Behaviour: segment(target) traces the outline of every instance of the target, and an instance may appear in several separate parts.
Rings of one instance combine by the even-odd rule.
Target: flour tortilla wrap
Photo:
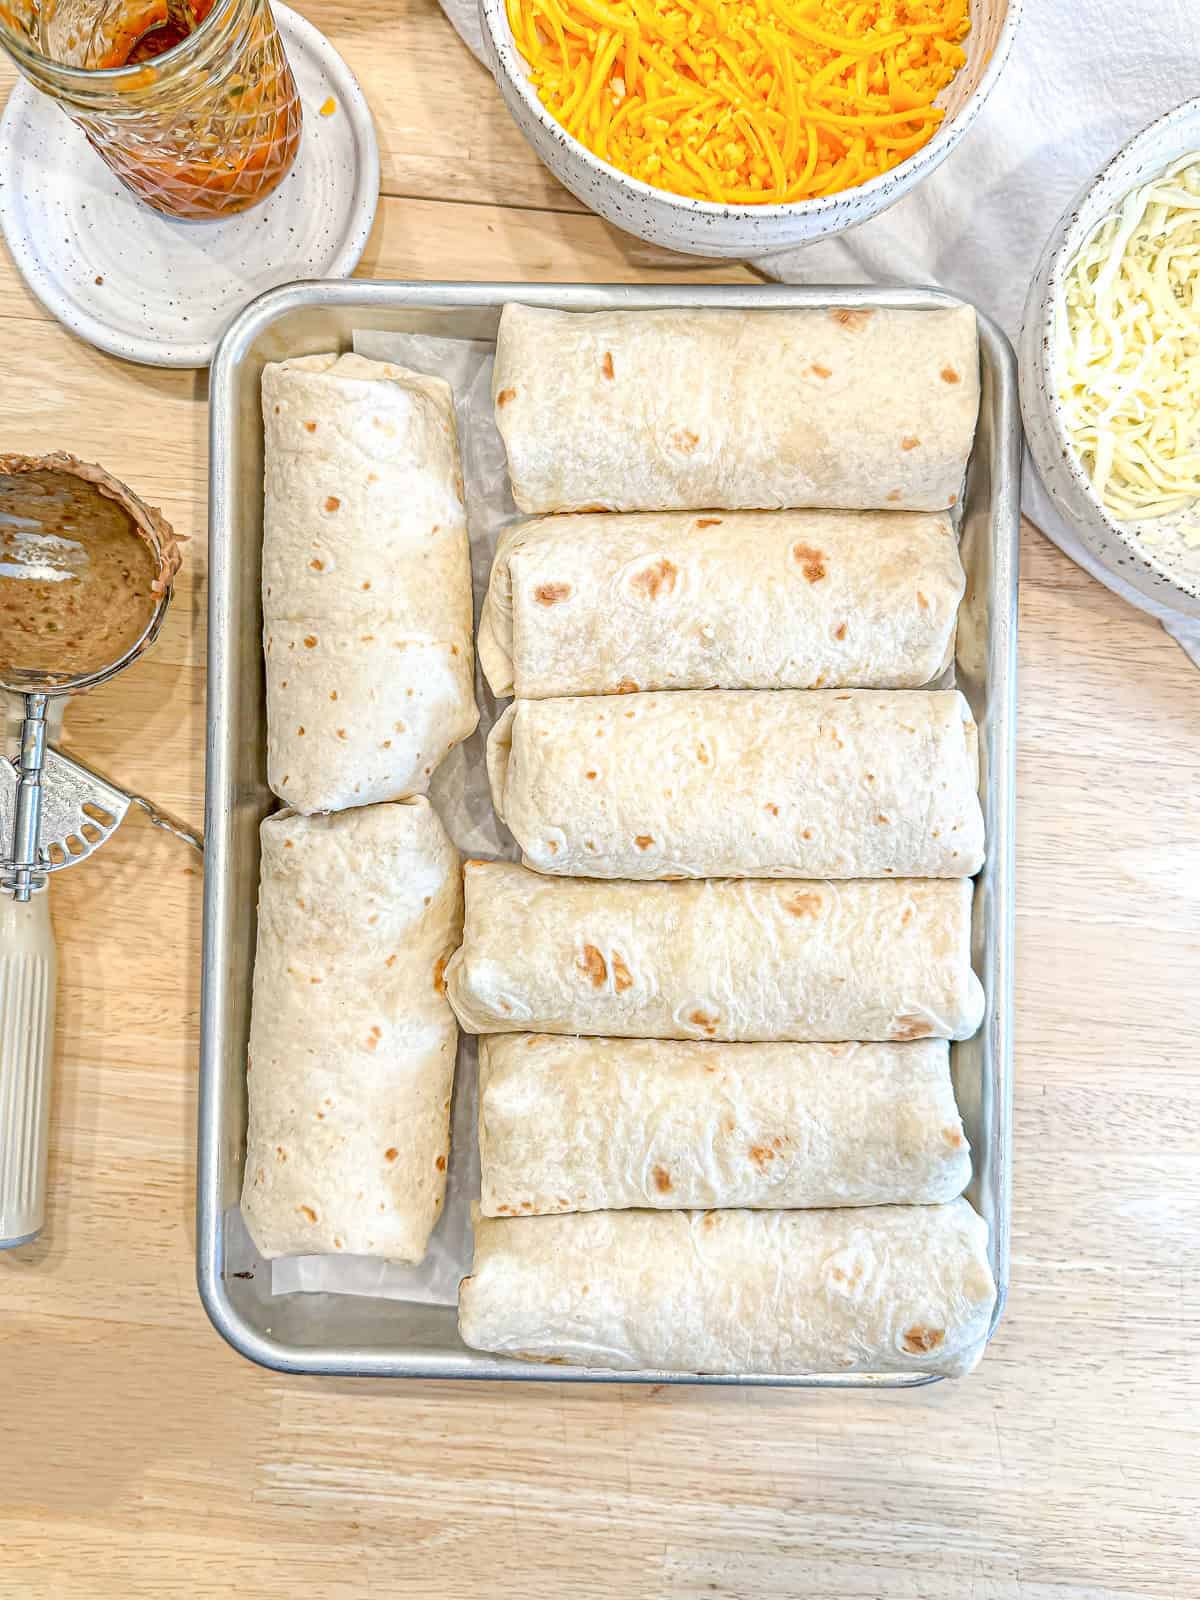
[[[987,1257],[987,1226],[963,1198],[946,1205],[803,1211],[625,1211],[478,1221],[473,1272],[460,1286],[459,1326],[462,1339],[474,1348],[530,1359],[630,1370],[778,1375],[848,1373],[966,1374],[983,1352],[996,1292]]]
[[[978,793],[977,729],[959,691],[820,691],[695,691],[515,701],[489,736],[488,763],[495,808],[521,846],[526,865],[544,873],[622,879],[758,877],[826,878],[959,877],[973,875],[984,862],[984,824]]]
[[[508,304],[503,310],[497,339],[493,396],[517,505],[524,511],[823,508],[946,510],[959,496],[979,408],[978,333],[973,309],[678,309],[573,313]]]
[[[970,966],[971,883],[967,880],[899,880],[845,882],[708,881],[669,883],[608,882],[545,877],[508,862],[467,862],[464,940],[446,972],[449,996],[462,1025],[471,1033],[530,1032],[628,1037],[807,1042],[969,1037],[981,1021],[984,994]]]
[[[511,525],[500,541],[477,635],[480,660],[495,695],[534,698],[640,689],[916,688],[938,677],[951,659],[964,578],[955,535],[947,514],[836,511],[722,512],[556,516]]]
[[[262,863],[248,1067],[249,1125],[242,1212],[262,1256],[343,1252],[415,1263],[422,1258],[443,1201],[457,1028],[444,994],[443,967],[461,935],[462,899],[458,855],[425,798],[319,817],[278,814],[261,824]]]
[[[943,1203],[961,1194],[971,1175],[970,1155],[951,1086],[948,1044],[941,1040],[864,1044],[725,1044],[670,1040],[598,1039],[512,1034],[482,1039],[479,1048],[479,1137],[484,1215],[515,1216],[630,1208],[795,1208]]]
[[[350,354],[302,357],[266,366],[261,384],[265,435],[265,491],[262,571],[268,726],[268,780],[275,793],[300,812],[337,809],[422,793],[447,750],[470,734],[478,718],[473,696],[471,576],[451,390],[444,381]]]

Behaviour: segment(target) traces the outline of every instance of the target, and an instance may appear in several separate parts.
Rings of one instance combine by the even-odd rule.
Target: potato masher
[[[59,474],[71,480],[76,495],[80,484],[122,506],[157,558],[158,572],[150,618],[138,639],[113,662],[71,676],[13,662],[13,634],[0,665],[0,689],[22,699],[17,755],[11,759],[0,745],[0,1249],[28,1242],[42,1229],[45,1213],[47,1132],[56,960],[45,889],[50,875],[86,859],[120,824],[133,798],[47,745],[47,718],[60,710],[62,698],[107,682],[135,659],[156,637],[166,611],[179,561],[175,537],[166,523],[107,473],[63,455],[40,458],[0,456],[0,484],[26,473]],[[24,518],[23,536],[40,537]]]

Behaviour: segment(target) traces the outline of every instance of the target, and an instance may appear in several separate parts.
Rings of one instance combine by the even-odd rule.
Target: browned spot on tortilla
[[[611,352],[606,351],[601,364],[601,369],[604,377],[610,380],[614,379],[614,369],[612,356]]]
[[[340,507],[341,502],[339,498],[331,495],[327,497],[324,503],[324,508],[326,512],[331,513],[336,512]]]
[[[316,1211],[306,1205],[301,1205],[296,1209],[311,1223],[315,1224],[318,1220]]]
[[[385,1160],[390,1163],[396,1162],[399,1153],[397,1148],[393,1147],[389,1147],[384,1153]]]
[[[947,509],[953,508],[957,502],[957,495],[951,494],[947,503]]]
[[[619,954],[614,952],[612,956],[612,967],[614,988],[617,993],[623,993],[633,985],[633,977],[623,959]]]
[[[712,526],[720,525],[722,518],[698,518],[695,525],[698,530]]]
[[[813,834],[811,829],[806,828],[802,832],[802,838],[807,841],[811,841]]]
[[[820,363],[814,362],[808,370],[811,375],[821,379],[826,379],[832,376],[832,370]]]
[[[703,1219],[702,1226],[707,1230],[717,1226],[717,1214],[711,1211],[706,1213]]]
[[[699,436],[695,433],[688,429],[679,429],[672,436],[672,442],[681,453],[690,454],[694,452],[699,442]]]
[[[501,408],[508,404],[516,395],[516,388],[509,387],[501,390],[497,396],[497,406]]]
[[[597,778],[597,774],[596,770],[592,769],[587,771],[585,775],[588,780],[594,780]]]
[[[898,489],[894,489],[887,494],[885,498],[889,502],[899,502],[902,498],[902,491]]]
[[[907,926],[911,921],[914,913],[912,906],[906,907],[901,916],[901,926]]]
[[[799,542],[793,546],[792,553],[793,557],[801,567],[804,576],[809,582],[814,584],[824,579],[827,574],[824,554],[803,542]]]
[[[703,744],[697,747],[697,759],[700,764],[710,764],[710,757],[706,748]]]
[[[397,960],[397,954],[393,953],[386,960],[385,965],[387,968],[391,968]]]
[[[376,1048],[381,1037],[381,1029],[377,1026],[373,1026],[371,1030],[368,1038],[366,1047],[373,1052]]]
[[[563,583],[549,583],[538,586],[534,592],[534,598],[538,604],[549,607],[567,599],[572,591],[570,585]]]
[[[847,624],[843,621],[834,631],[834,638],[840,641],[845,639],[847,631]]]
[[[670,1192],[673,1186],[669,1173],[661,1166],[655,1166],[652,1170],[652,1174],[656,1188],[661,1193]]]
[[[875,314],[871,309],[849,308],[839,308],[831,310],[830,315],[832,320],[851,331],[859,331],[871,318]]]
[[[394,723],[394,732],[399,733],[403,733],[405,730],[405,724],[399,720]]]
[[[276,1146],[276,1155],[278,1160],[282,1162],[287,1162],[287,1154],[285,1149],[281,1146]]]
[[[532,1211],[533,1207],[533,1202],[528,1200],[523,1200],[520,1204],[521,1209],[527,1211]]]
[[[921,609],[925,610],[929,610],[929,601],[925,594],[921,591],[917,591],[917,601]]]
[[[907,452],[916,448],[920,445],[920,441],[918,437],[909,435],[901,439],[901,449]]]
[[[547,848],[551,854],[557,854],[558,845],[556,841],[552,840],[547,840]]]
[[[457,645],[453,644],[451,646],[451,652],[452,656],[457,656],[459,652]]]
[[[365,580],[361,586],[363,591],[367,591],[371,589],[371,584],[370,580]]]
[[[445,1171],[447,1164],[446,1157],[443,1155],[438,1155],[435,1160],[435,1168],[439,1171]]]
[[[896,1019],[891,1032],[891,1038],[898,1040],[910,1040],[929,1036],[929,1025],[921,1019],[914,1016],[902,1016]]]
[[[779,816],[779,808],[777,804],[768,802],[765,806],[764,809],[774,816]]]
[[[578,969],[589,978],[596,989],[603,986],[607,977],[607,966],[603,954],[593,944],[585,944],[581,956],[577,962]]]
[[[305,647],[311,649],[315,647],[318,642],[317,636],[309,635],[302,640]]]
[[[718,1016],[710,1014],[698,1008],[690,1013],[687,1020],[711,1036],[715,1031],[719,1020]]]
[[[769,1147],[758,1145],[749,1147],[749,1155],[751,1160],[760,1171],[764,1171],[767,1164],[775,1159],[775,1151]]]
[[[305,736],[305,726],[298,726],[297,731],[298,736]]]
[[[940,376],[947,384],[958,384],[961,380],[961,376],[956,369],[948,364],[941,371]]]
[[[677,569],[666,557],[634,575],[630,581],[630,587],[652,601],[657,599],[661,594],[668,595],[674,591]]]
[[[304,427],[310,434],[315,432],[317,427],[316,421],[312,420],[304,421]]]
[[[810,891],[794,892],[783,901],[785,909],[795,917],[807,916],[815,919],[822,911],[823,903],[821,895]]]
[[[822,687],[826,682],[824,673],[820,673],[814,681],[813,688],[818,689]]]
[[[962,1147],[965,1141],[961,1132],[958,1128],[949,1126],[941,1128],[941,1139],[952,1149],[958,1149]]]
[[[654,842],[653,836],[644,835],[640,835],[635,838],[636,847],[640,850],[644,851],[651,847]]]
[[[886,825],[890,823],[890,819],[886,814],[880,813],[875,816],[876,823],[882,825]]]
[[[943,1343],[945,1338],[945,1330],[923,1327],[918,1325],[906,1330],[902,1337],[903,1346],[906,1351],[914,1354],[927,1353],[935,1349]]]
[[[836,730],[832,728],[827,729],[823,728],[821,732],[828,735],[829,741],[835,749],[843,749],[844,745]]]
[[[294,846],[292,839],[286,839],[284,842],[284,848],[293,848]]]
[[[381,748],[386,749],[390,749],[392,745],[392,740],[390,739],[382,741]]]
[[[322,571],[324,568],[324,564],[319,558],[314,558],[310,563],[310,568],[317,571]]]
[[[612,692],[616,694],[626,694],[639,692],[638,685],[635,681],[627,677],[620,681]]]
[[[436,993],[444,996],[446,989],[444,975],[448,960],[448,956],[442,956],[435,962],[433,970],[433,985]]]

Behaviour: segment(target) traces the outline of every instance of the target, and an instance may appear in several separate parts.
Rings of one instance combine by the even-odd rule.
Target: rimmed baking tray
[[[270,1294],[270,1266],[257,1260],[238,1216],[246,1122],[245,1068],[256,923],[259,823],[277,804],[266,784],[260,589],[263,459],[259,377],[267,361],[351,346],[353,330],[370,329],[491,340],[507,301],[578,311],[675,307],[774,308],[808,307],[945,308],[961,303],[935,290],[754,286],[652,287],[351,281],[297,284],[267,293],[241,314],[223,338],[211,376],[210,535],[205,874],[197,1212],[197,1270],[200,1296],[217,1330],[247,1358],[280,1371],[424,1378],[500,1378],[532,1381],[679,1382],[817,1387],[915,1387],[936,1380],[926,1375],[709,1375],[591,1370],[487,1356],[461,1344],[453,1307],[319,1293]],[[990,1225],[990,1259],[999,1290],[990,1332],[1003,1313],[1009,1269],[1012,1060],[1016,634],[1021,440],[1014,355],[1002,332],[980,314],[981,412],[967,479],[960,532],[967,584],[957,635],[956,677],[980,726],[988,857],[975,889],[972,957],[987,994],[984,1024],[974,1039],[952,1046],[953,1081],[975,1161],[968,1197]]]

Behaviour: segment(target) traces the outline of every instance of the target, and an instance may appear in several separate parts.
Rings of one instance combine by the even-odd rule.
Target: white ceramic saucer
[[[20,78],[0,120],[0,223],[16,266],[45,308],[82,338],[118,356],[147,364],[187,368],[207,367],[224,328],[248,301],[271,287],[298,279],[349,277],[367,242],[378,200],[380,159],[373,125],[363,94],[348,67],[317,28],[283,5],[274,5],[275,15],[299,89],[304,120],[301,148],[292,171],[269,199],[241,215],[217,222],[173,222],[139,203],[109,172],[82,133],[57,106]]]

